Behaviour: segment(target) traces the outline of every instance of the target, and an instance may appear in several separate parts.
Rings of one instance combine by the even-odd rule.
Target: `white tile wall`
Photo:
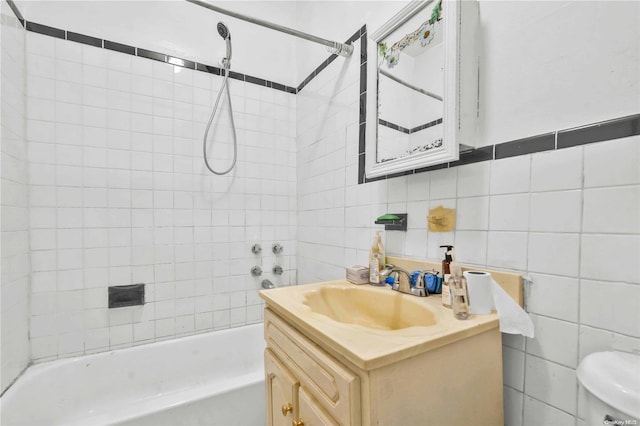
[[[529,396],[572,415],[576,415],[577,399],[577,392],[578,388],[576,378],[575,369],[563,366],[535,356],[527,355],[525,361],[526,365],[525,372],[525,395]]]
[[[487,162],[481,162],[463,167],[458,171],[457,192],[457,197],[464,197],[486,195],[489,193],[490,183],[491,163]]]
[[[526,304],[536,326],[536,338],[503,335],[505,417],[507,425],[574,424],[580,421],[578,386],[575,370],[582,357],[596,350],[640,348],[637,314],[640,310],[639,277],[640,242],[638,188],[639,176],[637,147],[640,137],[629,138],[463,166],[357,185],[357,132],[349,131],[357,124],[358,96],[349,73],[342,80],[352,97],[350,103],[334,105],[333,93],[344,88],[329,79],[354,69],[342,59],[329,66],[326,79],[313,80],[298,96],[299,202],[300,245],[298,254],[300,283],[344,277],[344,266],[367,263],[369,246],[375,229],[374,218],[383,213],[409,213],[408,232],[385,232],[387,253],[438,261],[443,258],[439,245],[453,243],[462,262],[489,268],[514,270],[532,279],[533,284],[526,289]],[[424,219],[429,209],[438,205],[457,209],[457,228],[454,233],[428,233]],[[343,222],[322,222],[333,206],[344,212]],[[323,193],[344,194],[344,210],[341,199],[324,198]],[[336,227],[344,237],[325,237]],[[340,153],[340,161],[326,156],[328,152]]]
[[[0,208],[2,220],[1,233],[1,276],[0,297],[2,301],[1,318],[1,327],[2,342],[1,348],[0,393],[5,390],[28,364],[30,359],[29,333],[29,308],[30,266],[28,229],[29,225],[28,198],[27,150],[25,126],[25,33],[6,2],[2,2],[0,35],[2,55],[1,62],[1,100],[0,115],[2,140],[0,156],[1,168],[0,182],[2,195]]]
[[[636,184],[640,183],[640,142],[640,137],[634,136],[617,141],[618,145],[618,149],[613,150],[608,148],[608,144],[592,144],[584,147],[584,188],[615,186],[629,184]],[[613,167],[603,167],[603,165],[610,165]]]
[[[572,415],[543,403],[533,398],[527,396],[524,400],[524,418],[523,425],[530,426],[546,425],[563,426],[571,426],[575,425],[575,419]]]
[[[527,247],[526,249],[528,234],[525,232],[511,232],[493,231],[489,233],[487,263],[505,269],[525,270],[527,266]]]
[[[550,361],[573,368],[577,368],[578,340],[578,325],[572,322],[568,322],[536,315],[531,315],[536,335],[535,339],[530,339],[527,346],[527,352]],[[557,344],[561,341],[562,345]]]
[[[577,189],[582,187],[582,165],[583,147],[577,147],[561,150],[544,152],[532,156],[531,173],[531,192],[559,190]]]
[[[229,80],[239,145],[237,166],[232,174],[218,178],[205,170],[201,154],[203,132],[222,78],[145,59],[31,33],[27,34],[28,121],[27,126],[30,161],[29,205],[32,212],[30,242],[33,255],[33,305],[30,328],[34,361],[39,361],[136,345],[152,341],[262,321],[262,304],[257,294],[261,280],[250,276],[249,269],[257,263],[278,287],[295,282],[297,225],[296,200],[295,96],[235,80]],[[228,167],[231,157],[228,106],[224,103],[216,118],[208,155],[214,168]],[[142,307],[107,309],[107,286],[146,283],[146,304]],[[286,248],[282,255],[274,256],[269,248],[276,240]],[[249,249],[254,242],[263,244],[263,256],[254,256]],[[281,277],[273,276],[270,271],[276,262],[286,270]]]
[[[492,162],[492,169],[490,187],[491,194],[528,193],[530,189],[531,165],[531,155],[525,155],[498,160]]]
[[[640,284],[640,265],[638,261],[640,257],[640,245],[637,234],[618,235],[614,234],[589,234],[583,233],[581,243],[581,255],[580,274],[582,278],[599,279],[605,281],[619,281]]]
[[[503,376],[504,384],[519,391],[523,391],[524,387],[524,376],[525,356],[524,352],[505,346],[503,348]]]
[[[634,185],[635,186],[612,187],[585,189],[584,194],[584,217],[583,232],[594,233],[616,233],[614,234],[640,233],[640,217],[637,213],[638,205],[640,205],[640,186]]]
[[[576,323],[578,322],[579,280],[572,277],[537,274],[531,274],[530,276],[535,285],[531,286],[528,294],[527,307],[529,312]]]
[[[634,284],[618,283],[585,280],[580,282],[581,295],[580,302],[580,319],[582,324],[616,332],[625,335],[640,338],[640,291],[640,286]]]
[[[561,275],[576,276],[578,272],[580,250],[578,234],[540,233],[529,233],[529,271]]]
[[[497,231],[527,231],[529,226],[530,210],[529,206],[530,202],[530,195],[528,194],[515,194],[491,196],[490,201],[491,203],[489,221],[489,229]]]
[[[541,418],[553,424],[573,424],[580,411],[574,366],[591,350],[640,348],[636,315],[628,312],[638,299],[640,240],[637,218],[640,153],[638,137],[470,165],[357,186],[359,56],[337,59],[296,97],[232,80],[231,85],[241,150],[234,178],[217,178],[205,173],[200,156],[200,138],[221,78],[31,33],[27,34],[27,117],[30,239],[22,226],[19,248],[31,244],[32,277],[31,356],[37,361],[134,345],[177,336],[260,321],[259,281],[247,277],[247,270],[256,262],[268,270],[276,260],[287,270],[282,278],[271,277],[279,285],[343,277],[345,264],[366,263],[375,217],[388,212],[410,212],[409,231],[385,234],[388,253],[441,260],[443,244],[456,244],[460,261],[481,266],[516,270],[534,279],[526,300],[539,332],[534,340],[504,335],[505,415],[507,425],[532,424]],[[110,311],[106,307],[107,285],[147,282],[147,306]],[[458,209],[457,231],[439,234],[426,231],[424,218],[429,208],[439,205]],[[221,113],[214,162],[219,167],[229,160],[228,119]],[[285,245],[285,255],[275,259],[267,254],[260,260],[249,254],[250,244],[261,241],[266,250],[276,239]],[[623,297],[626,309],[599,316],[597,300],[611,306]],[[25,213],[20,190],[8,192]],[[554,346],[557,341],[574,341],[566,352]],[[5,294],[5,253],[3,249],[3,298]],[[3,210],[7,207],[3,167]],[[6,360],[3,344],[3,388]],[[3,116],[3,166],[5,161]]]
[[[531,201],[530,230],[537,232],[580,232],[581,226],[582,200],[582,191],[573,190],[575,191],[561,191],[534,193],[531,196]],[[587,213],[587,207],[585,203],[585,216]]]
[[[459,199],[457,204],[456,221],[456,228],[459,230],[487,230],[489,221],[489,197],[483,196],[485,197],[472,197]],[[411,220],[411,215],[409,217]]]
[[[503,390],[504,406],[504,425],[517,426],[522,425],[523,407],[523,394],[520,392],[506,385]]]

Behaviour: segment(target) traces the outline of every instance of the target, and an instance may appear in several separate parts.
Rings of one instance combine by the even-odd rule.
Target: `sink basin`
[[[341,323],[354,324],[370,328],[384,330],[398,330],[416,326],[431,326],[437,323],[434,313],[423,303],[418,302],[417,298],[386,289],[367,287],[354,287],[346,288],[342,286],[316,288],[304,294],[304,304],[310,308],[312,312],[322,315]]]

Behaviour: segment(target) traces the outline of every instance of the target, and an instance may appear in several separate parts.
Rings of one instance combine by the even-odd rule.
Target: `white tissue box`
[[[369,268],[365,266],[359,265],[354,265],[346,268],[346,277],[348,281],[354,284],[369,284]]]

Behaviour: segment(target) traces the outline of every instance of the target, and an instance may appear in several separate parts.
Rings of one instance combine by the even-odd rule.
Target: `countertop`
[[[343,357],[363,370],[370,370],[388,365],[419,354],[500,327],[497,313],[486,315],[472,315],[466,320],[459,320],[454,317],[451,309],[442,306],[440,294],[424,297],[418,297],[397,292],[388,287],[374,287],[366,284],[357,286],[345,280],[336,280],[260,291],[260,295],[265,301],[267,306],[312,340],[330,352]],[[359,325],[338,322],[327,316],[314,312],[305,303],[305,294],[328,286],[345,289],[360,287],[368,291],[392,292],[402,297],[410,298],[419,303],[424,303],[435,316],[436,324],[428,326],[416,326],[394,330],[375,329]]]

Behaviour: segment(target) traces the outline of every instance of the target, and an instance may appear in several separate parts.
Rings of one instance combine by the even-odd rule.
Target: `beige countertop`
[[[453,315],[452,310],[442,306],[440,294],[427,297],[418,297],[393,291],[388,287],[374,287],[366,284],[357,286],[345,280],[324,282],[259,291],[260,295],[265,301],[267,306],[328,351],[343,357],[358,367],[367,370],[378,368],[492,329],[496,329],[500,326],[496,312],[489,315],[472,315],[466,320],[457,320]],[[356,287],[369,292],[391,292],[395,297],[412,298],[410,302],[424,304],[435,318],[435,324],[427,326],[415,326],[393,330],[377,329],[355,324],[339,322],[325,315],[315,312],[305,303],[310,292],[319,291],[326,286],[347,291]]]

